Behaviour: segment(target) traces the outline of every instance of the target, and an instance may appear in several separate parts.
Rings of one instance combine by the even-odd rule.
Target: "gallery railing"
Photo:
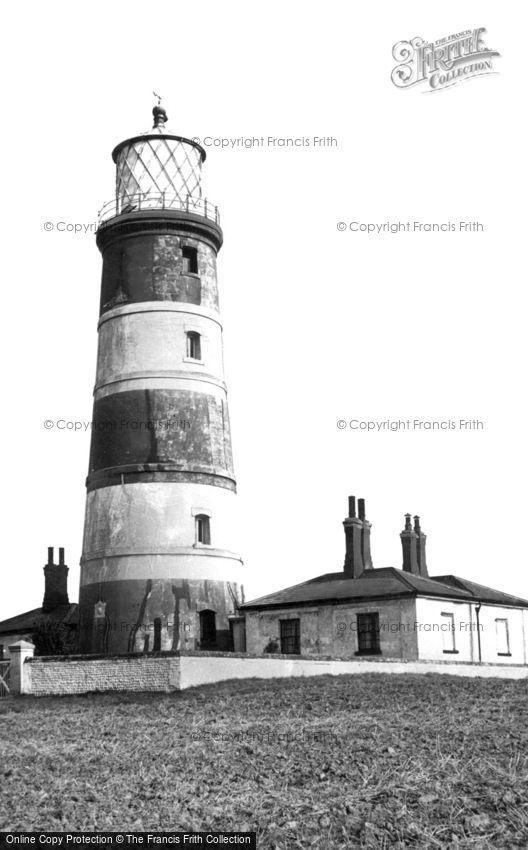
[[[108,202],[100,209],[97,220],[100,225],[118,216],[150,209],[169,210],[179,210],[202,216],[213,221],[218,225],[220,221],[219,208],[206,198],[197,198],[189,195],[184,197],[178,196],[173,192],[164,192],[160,193],[140,193],[123,196]]]

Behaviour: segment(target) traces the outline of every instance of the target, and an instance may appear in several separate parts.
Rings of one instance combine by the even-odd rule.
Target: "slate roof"
[[[452,576],[443,576],[432,578],[425,578],[391,567],[367,570],[358,579],[345,578],[343,572],[325,574],[302,583],[247,602],[241,606],[242,610],[247,610],[272,607],[276,608],[291,606],[350,601],[356,602],[390,598],[424,596],[448,598],[460,601],[467,600],[528,607],[528,601]]]
[[[483,602],[487,602],[502,605],[512,605],[522,607],[528,607],[528,600],[500,591],[454,575],[437,576],[432,580],[450,585],[459,589],[467,590],[473,596]]]
[[[12,617],[0,622],[0,635],[5,634],[14,634],[22,632],[32,632],[39,624],[53,622],[63,623],[72,627],[77,625],[78,621],[78,605],[74,603],[57,606],[51,611],[45,613],[41,607]]]

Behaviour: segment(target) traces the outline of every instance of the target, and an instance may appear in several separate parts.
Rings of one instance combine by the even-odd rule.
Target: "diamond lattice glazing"
[[[196,200],[201,199],[201,158],[200,151],[190,144],[174,139],[161,137],[134,141],[120,150],[117,160],[117,174],[116,197],[118,207],[123,207],[128,203],[140,201],[142,206],[148,206],[149,197],[157,206],[161,195],[183,201],[190,197]]]

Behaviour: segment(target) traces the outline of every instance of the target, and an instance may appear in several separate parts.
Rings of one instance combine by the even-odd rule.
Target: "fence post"
[[[26,694],[31,692],[30,665],[25,665],[26,658],[33,658],[35,648],[34,643],[22,640],[8,647],[10,655],[10,690],[12,694]]]

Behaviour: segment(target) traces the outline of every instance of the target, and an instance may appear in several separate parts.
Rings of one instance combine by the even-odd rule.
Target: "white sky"
[[[150,126],[153,89],[162,93],[173,131],[202,137],[336,137],[339,147],[209,149],[203,177],[208,196],[220,205],[225,241],[219,260],[220,288],[247,598],[343,567],[343,522],[349,493],[367,498],[375,566],[401,566],[400,534],[405,511],[422,515],[431,574],[454,573],[528,597],[525,540],[526,488],[526,155],[525,84],[527,12],[520,4],[389,2],[276,2],[98,2],[86,4],[32,2],[3,10],[8,41],[3,53],[3,347],[2,488],[5,495],[0,619],[41,605],[47,545],[65,546],[70,572],[70,598],[76,600],[90,434],[43,429],[44,419],[91,420],[101,263],[93,233],[44,232],[44,221],[89,224],[113,191],[112,146]],[[432,40],[481,25],[487,28],[486,43],[500,51],[499,73],[432,95],[399,90],[390,82],[393,43],[416,36]],[[363,434],[336,428],[337,419],[484,419],[485,431]],[[436,221],[480,220],[486,232],[370,236],[337,230],[336,222],[389,220]]]

